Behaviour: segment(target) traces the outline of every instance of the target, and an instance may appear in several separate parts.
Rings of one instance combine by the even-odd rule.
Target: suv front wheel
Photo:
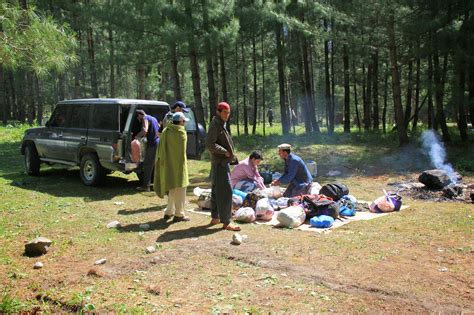
[[[40,169],[40,162],[41,164],[36,147],[32,144],[27,144],[25,148],[24,161],[25,169],[28,175],[37,176],[39,175]]]
[[[97,155],[93,154],[87,154],[82,157],[80,167],[80,173],[81,179],[85,185],[90,186],[96,186],[101,184],[104,182],[106,175],[105,169],[100,165]]]

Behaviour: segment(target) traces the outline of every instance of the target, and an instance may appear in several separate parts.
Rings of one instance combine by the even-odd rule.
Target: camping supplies
[[[288,203],[290,199],[290,198],[285,197],[281,197],[276,200],[275,199],[276,210],[278,210],[286,208],[290,205]]]
[[[299,206],[293,206],[280,210],[282,211],[278,212],[277,219],[282,227],[295,228],[299,226],[305,222],[306,216],[305,212],[303,208]]]
[[[239,209],[235,212],[234,219],[236,221],[247,223],[253,222],[256,219],[255,212],[252,208],[248,207],[243,207]]]
[[[322,197],[321,195],[304,195],[303,198],[303,203],[305,207],[307,217],[310,218],[321,215],[327,215],[332,217],[336,220],[339,216],[339,207],[337,203],[329,198]]]
[[[243,201],[246,198],[247,194],[248,193],[235,189],[233,189],[232,192],[235,195],[239,195],[242,199]]]
[[[263,179],[264,184],[267,185],[271,183],[272,181],[272,173],[269,171],[264,171],[260,172],[260,174]]]
[[[141,161],[141,157],[140,142],[136,139],[134,139],[131,143],[131,158],[132,162],[137,163],[138,163]]]
[[[249,207],[253,209],[257,208],[256,207],[257,201],[263,198],[264,198],[264,196],[261,191],[258,189],[248,193],[247,194],[243,201],[242,207]]]
[[[273,199],[277,199],[281,197],[282,196],[282,192],[280,187],[278,186],[272,186],[268,188],[267,188],[262,191],[262,194],[267,197]]]
[[[354,208],[351,208],[345,205],[339,207],[339,215],[342,216],[346,217],[355,216],[356,212]]]
[[[337,201],[345,195],[349,195],[349,190],[346,185],[339,183],[336,183],[332,184],[327,184],[322,186],[319,192],[319,194],[323,194],[331,198],[335,201]]]
[[[310,222],[311,226],[318,228],[327,228],[331,227],[334,223],[335,221],[333,217],[325,215],[321,215],[321,216],[314,217],[310,219]]]
[[[199,187],[197,187],[193,189],[193,194],[198,197],[197,206],[201,209],[209,210],[211,207],[211,189],[203,189]]]
[[[310,194],[312,195],[316,194],[319,194],[320,190],[323,187],[317,182],[312,182],[311,190]]]
[[[268,198],[263,198],[257,201],[255,212],[256,214],[256,219],[259,220],[267,221],[271,220],[274,213],[274,210]]]
[[[399,211],[401,207],[402,203],[402,197],[396,193],[394,192],[388,192],[388,193],[384,191],[385,195],[378,198],[374,200],[370,206],[370,211],[376,213],[382,213],[386,212]]]
[[[234,194],[232,196],[232,209],[235,210],[239,209],[242,206],[243,200],[241,196]]]

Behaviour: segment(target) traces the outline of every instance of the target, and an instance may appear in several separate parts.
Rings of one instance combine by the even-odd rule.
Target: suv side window
[[[118,105],[114,104],[93,104],[93,110],[91,124],[90,128],[95,129],[109,130],[118,131]]]
[[[89,109],[90,106],[86,105],[74,105],[76,106],[71,106],[71,111],[70,116],[72,120],[71,123],[71,127],[74,128],[81,128],[85,129],[88,127]]]
[[[51,123],[51,127],[68,127],[69,123],[69,119],[67,111],[68,107],[69,106],[63,105],[57,105],[52,115]]]
[[[195,131],[197,130],[197,126],[195,118],[195,116],[192,110],[191,110],[187,113],[182,113],[186,116],[185,117],[189,119],[189,120],[190,121],[186,122],[185,127],[186,131]]]

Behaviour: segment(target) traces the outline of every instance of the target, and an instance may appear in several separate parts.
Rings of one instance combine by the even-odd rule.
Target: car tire
[[[40,167],[41,161],[40,161],[38,153],[34,144],[29,144],[25,146],[24,163],[25,169],[27,174],[33,176],[38,176],[40,172]]]
[[[80,171],[80,175],[81,179],[86,186],[97,186],[103,184],[105,179],[106,175],[105,169],[100,165],[98,158],[96,154],[86,154],[81,158]]]

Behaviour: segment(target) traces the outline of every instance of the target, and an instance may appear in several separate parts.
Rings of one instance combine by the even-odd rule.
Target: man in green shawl
[[[186,153],[187,135],[184,125],[188,120],[182,112],[175,112],[172,117],[172,123],[168,124],[161,135],[155,167],[154,188],[157,195],[161,198],[168,193],[168,201],[167,208],[164,215],[164,219],[168,220],[174,216],[173,222],[189,221],[190,219],[185,215],[184,210],[186,194],[186,188],[189,184]]]

